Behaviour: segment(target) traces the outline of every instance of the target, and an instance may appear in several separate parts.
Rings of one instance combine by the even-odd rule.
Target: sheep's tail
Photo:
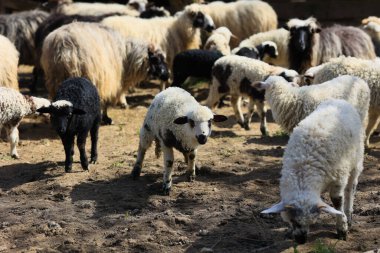
[[[161,149],[160,143],[158,139],[156,137],[155,142],[156,146],[155,147],[155,154],[158,159],[160,157]]]

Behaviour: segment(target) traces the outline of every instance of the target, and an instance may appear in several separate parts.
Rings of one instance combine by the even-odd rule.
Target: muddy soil
[[[279,181],[282,157],[288,137],[282,134],[278,126],[270,118],[269,123],[270,137],[261,137],[257,117],[252,126],[252,130],[246,131],[236,124],[231,107],[225,107],[215,111],[229,116],[229,121],[214,126],[212,136],[206,145],[200,148],[198,163],[200,168],[195,182],[187,182],[185,165],[181,154],[175,151],[174,184],[170,196],[161,195],[163,157],[156,159],[153,148],[148,150],[141,178],[135,182],[129,177],[136,155],[139,130],[148,107],[154,95],[158,93],[158,85],[145,85],[126,97],[131,107],[125,110],[115,108],[109,112],[116,124],[100,127],[99,154],[98,164],[90,166],[89,173],[81,170],[77,148],[72,173],[64,173],[64,157],[63,146],[55,133],[43,117],[25,119],[20,126],[20,144],[18,148],[21,159],[15,160],[8,156],[9,144],[4,141],[0,143],[0,252],[199,252],[211,249],[215,252],[294,252],[292,240],[286,237],[287,226],[278,215],[266,216],[260,215],[260,211],[279,201]],[[353,226],[346,241],[337,241],[334,218],[328,215],[322,215],[316,224],[312,226],[308,243],[297,247],[299,252],[312,252],[317,242],[334,247],[337,252],[363,252],[380,248],[380,138],[376,137],[371,140],[378,143],[375,148],[367,152],[365,158],[365,168],[360,178],[354,209]],[[200,100],[206,99],[206,89],[193,90]],[[91,147],[88,138],[87,151]]]

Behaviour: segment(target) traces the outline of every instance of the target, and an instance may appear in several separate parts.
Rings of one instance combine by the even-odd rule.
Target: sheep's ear
[[[187,123],[188,121],[188,120],[187,116],[184,116],[180,117],[174,120],[174,123],[177,124],[182,125]]]
[[[265,90],[267,88],[267,84],[265,82],[259,81],[257,82],[255,82],[251,84],[251,87],[254,88],[259,91]]]
[[[51,107],[42,107],[36,110],[36,111],[40,113],[51,113]]]
[[[339,211],[327,204],[322,201],[320,201],[317,205],[317,206],[320,211],[324,211],[324,212],[336,215],[340,215],[344,214],[340,211]]]
[[[213,121],[216,122],[223,122],[227,120],[228,119],[227,117],[223,115],[219,115],[215,114],[213,117]]]
[[[285,211],[285,207],[282,201],[281,201],[270,208],[262,211],[261,213],[263,214],[278,213]]]
[[[87,113],[83,110],[78,108],[73,108],[73,109],[72,113],[78,115],[82,115]]]

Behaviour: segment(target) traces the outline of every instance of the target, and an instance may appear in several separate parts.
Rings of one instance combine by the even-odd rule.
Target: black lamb
[[[216,60],[224,56],[220,52],[216,51],[211,51],[199,49],[193,49],[181,52],[176,55],[173,62],[173,81],[171,86],[181,87],[184,81],[189,77],[194,77],[205,78],[211,80],[212,68]]]
[[[100,99],[96,88],[88,79],[82,78],[70,78],[61,83],[53,102],[49,107],[42,107],[36,111],[43,113],[49,113],[51,116],[51,122],[61,139],[64,146],[65,154],[65,171],[70,172],[72,168],[74,149],[74,140],[77,135],[77,144],[80,154],[81,165],[84,170],[88,170],[89,164],[85,149],[86,139],[90,131],[91,139],[91,158],[90,163],[95,163],[97,160],[97,150],[98,132],[101,119]]]

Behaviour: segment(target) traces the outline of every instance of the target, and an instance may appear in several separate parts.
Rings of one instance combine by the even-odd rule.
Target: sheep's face
[[[211,133],[211,128],[212,122],[220,122],[224,121],[228,118],[222,115],[213,115],[210,109],[204,106],[200,106],[197,110],[192,112],[187,116],[183,116],[175,119],[174,123],[180,125],[186,124],[188,128],[189,133],[195,141],[202,145],[206,144],[207,140]]]
[[[165,58],[163,54],[160,50],[154,50],[150,48],[148,50],[149,64],[149,68],[148,73],[153,79],[157,78],[161,80],[166,81],[169,79],[169,73],[167,65],[165,61]]]
[[[307,235],[309,231],[309,226],[315,223],[321,211],[315,206],[309,207],[311,206],[306,205],[301,208],[301,207],[290,205],[285,207],[285,211],[281,212],[281,216],[285,222],[286,222],[291,226],[294,238],[296,242],[300,244],[304,244],[307,240]]]
[[[298,51],[298,53],[308,52],[311,48],[313,36],[316,33],[320,33],[321,29],[314,18],[308,18],[310,19],[303,20],[295,19],[291,19],[284,28],[288,30],[289,30],[290,34],[290,42],[289,42],[292,46],[294,50]]]
[[[286,70],[282,72],[277,76],[283,77],[286,81],[291,83],[292,86],[298,87],[299,83],[300,85],[302,81],[302,77],[298,74],[298,72],[294,70]]]
[[[206,30],[207,32],[211,32],[215,29],[215,25],[211,17],[211,16],[208,15],[200,11],[189,11],[189,16],[191,21],[192,20],[193,27],[198,28],[200,28]]]
[[[43,113],[49,113],[51,116],[51,122],[54,128],[60,136],[66,135],[65,134],[70,124],[73,115],[81,115],[86,113],[83,110],[73,107],[72,103],[68,101],[64,100],[59,100],[54,102],[48,107],[43,107],[37,110],[38,112]]]
[[[269,57],[273,58],[277,58],[278,54],[277,46],[276,43],[275,43],[271,41],[265,41],[267,42],[263,42],[263,57],[266,53]]]

